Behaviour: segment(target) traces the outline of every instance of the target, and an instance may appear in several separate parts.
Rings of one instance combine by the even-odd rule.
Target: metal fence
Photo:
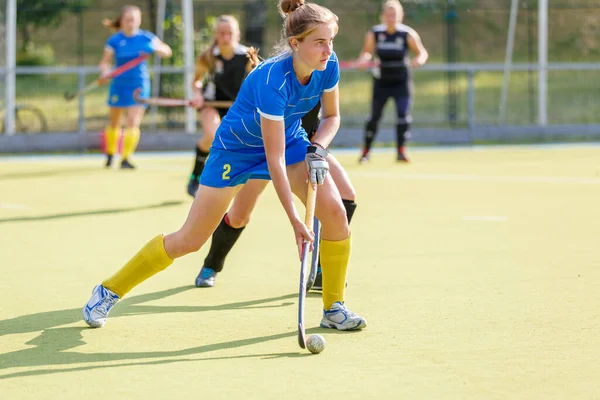
[[[406,23],[418,31],[430,53],[431,63],[415,73],[416,96],[413,108],[415,130],[440,129],[451,132],[465,132],[473,138],[489,127],[534,127],[538,122],[538,59],[537,0],[520,0],[516,27],[510,81],[505,109],[501,109],[501,102],[510,5],[511,0],[405,0]],[[16,41],[20,46],[28,39],[35,44],[33,62],[46,62],[45,55],[61,66],[17,66],[16,90],[17,114],[24,120],[16,133],[52,132],[92,133],[101,131],[106,122],[105,87],[76,102],[64,103],[62,93],[80,88],[94,79],[99,69],[95,67],[108,34],[100,25],[101,18],[115,16],[121,5],[119,0],[88,1],[88,7],[64,14],[59,25],[27,30],[20,25]],[[550,2],[548,42],[547,92],[548,123],[550,127],[577,126],[576,130],[594,137],[600,118],[595,110],[600,106],[600,2],[589,0],[558,0]],[[319,0],[321,4],[329,7],[340,16],[340,33],[336,41],[336,51],[342,60],[356,57],[367,29],[377,22],[381,2],[377,0]],[[175,56],[162,66],[161,93],[168,96],[183,96],[183,59],[180,0],[167,0],[163,38],[174,47]],[[344,128],[360,130],[369,113],[371,77],[367,73],[348,69],[341,74],[341,105]],[[253,15],[249,3],[260,3],[264,0],[228,0],[214,1],[194,0],[194,25],[198,52],[211,36],[208,24],[212,16],[229,13],[239,16],[246,37]],[[159,109],[148,113],[143,126],[146,132],[182,132],[185,114],[179,109]],[[265,50],[278,39],[281,20],[273,6],[275,0],[267,0],[262,37]],[[158,23],[157,0],[132,0],[127,2],[140,6],[144,14],[144,27],[155,31]],[[387,107],[383,123],[384,127],[394,123],[393,109]],[[44,7],[53,7],[53,0],[35,2]],[[27,14],[28,8],[19,8],[19,15]],[[30,105],[40,113],[27,112]],[[44,124],[38,121],[38,114],[43,116]],[[22,4],[34,4],[23,0]]]
[[[455,64],[429,64],[415,72],[415,99],[413,110],[416,126],[475,127],[479,125],[524,125],[537,124],[537,93],[533,88],[537,83],[538,64],[512,64],[505,121],[499,121],[500,95],[504,70],[504,64],[472,64],[459,63]],[[97,76],[98,68],[94,66],[81,67],[18,67],[16,71],[17,77],[17,104],[37,107],[43,115],[49,132],[83,132],[100,129],[104,125],[106,88],[68,103],[62,98],[65,91],[82,89]],[[594,106],[600,95],[600,63],[553,63],[548,65],[549,77],[549,124],[600,124],[600,117]],[[361,123],[369,114],[371,79],[368,73],[356,70],[343,70],[340,84],[342,113],[346,126]],[[160,130],[179,129],[181,124],[181,109],[163,109],[153,115],[149,114],[146,122],[147,126],[154,125]],[[451,72],[456,74],[457,116],[452,119],[448,114],[447,76]],[[166,66],[152,69],[154,73],[159,72],[177,82],[169,91],[181,93],[182,81],[183,68]],[[34,84],[37,91],[47,94],[37,97],[28,95],[28,90],[18,90]],[[392,109],[385,116],[384,123],[393,121]],[[28,133],[37,133],[33,126]],[[0,77],[5,70],[0,68]]]

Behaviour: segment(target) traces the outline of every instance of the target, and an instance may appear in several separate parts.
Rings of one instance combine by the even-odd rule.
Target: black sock
[[[341,199],[346,210],[347,220],[349,225],[351,221],[357,206],[357,204],[352,200]]]
[[[377,124],[372,122],[373,121],[369,121],[366,125],[365,131],[364,142],[363,155],[369,152],[371,148],[377,132]]]
[[[245,227],[237,228],[232,227],[226,222],[227,216],[226,214],[215,231],[212,236],[211,246],[208,254],[204,262],[204,267],[211,268],[217,272],[221,272],[224,266],[225,259],[228,254],[240,236]]]
[[[404,146],[406,141],[409,137],[410,136],[409,132],[410,124],[408,123],[399,123],[396,127],[396,131],[397,147],[400,148]]]
[[[194,168],[192,173],[192,177],[195,179],[199,178],[204,168],[205,162],[210,152],[206,152],[202,150],[198,147],[196,147],[196,155]]]

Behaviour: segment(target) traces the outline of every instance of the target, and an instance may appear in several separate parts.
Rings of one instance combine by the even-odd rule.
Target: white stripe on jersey
[[[218,136],[221,143],[224,149],[227,150],[227,148],[224,144],[221,138],[221,137],[220,133]]]
[[[259,109],[257,108],[258,113],[262,116],[268,119],[276,121],[282,121],[284,120],[284,116],[283,115],[281,116],[269,115],[271,114],[264,113]]]
[[[254,145],[248,144],[242,141],[238,135],[234,133],[232,129],[230,126],[230,131],[240,142],[241,143],[249,147],[264,147],[264,145]]]
[[[289,115],[285,118],[290,118],[292,116],[296,114],[304,114],[308,113],[308,111],[305,111],[301,112],[296,112]]]
[[[310,100],[316,97],[320,97],[320,94],[319,94],[312,96],[308,98],[301,98],[300,101],[305,101]]]
[[[278,62],[273,62],[269,70],[267,77],[266,84],[268,84],[269,83],[270,75],[272,69],[275,65]]]
[[[256,118],[256,112],[257,111],[253,110],[253,115],[255,123],[260,127],[261,127],[260,123],[259,122]]]
[[[327,89],[323,89],[325,90],[323,91],[328,93],[334,91],[338,86],[337,82],[336,84],[334,87]]]
[[[250,132],[245,124],[243,119],[241,119],[242,124],[249,135],[250,135],[257,138],[261,139],[261,141],[263,140],[261,136],[256,135]]]
[[[286,83],[285,79],[284,81],[281,86],[280,86],[278,90],[281,90]]]

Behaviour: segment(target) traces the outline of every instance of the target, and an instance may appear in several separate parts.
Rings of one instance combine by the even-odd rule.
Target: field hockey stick
[[[192,101],[187,99],[170,98],[162,97],[154,97],[142,98],[140,95],[142,90],[138,88],[134,92],[133,97],[136,102],[140,104],[169,107],[192,107]],[[234,103],[231,101],[205,101],[201,108],[207,107],[220,108],[229,108]]]
[[[135,67],[143,62],[148,58],[148,54],[144,54],[132,60],[113,70],[107,78],[108,79],[112,79],[118,76]],[[64,97],[68,102],[76,97],[81,96],[101,86],[100,79],[98,79],[93,82],[82,89],[76,92],[64,92]]]
[[[304,315],[307,286],[306,280],[306,276],[309,260],[310,242],[304,240],[302,254],[300,273],[299,298],[298,307],[298,344],[302,349],[306,348],[306,335],[304,323]],[[316,184],[315,186],[309,181],[308,186],[307,199],[306,203],[305,224],[310,232],[313,230],[314,215],[316,199]]]
[[[306,290],[310,291],[313,286],[315,282],[318,270],[319,264],[319,259],[320,237],[320,222],[315,216],[313,224],[314,233],[314,240],[312,256],[310,272],[308,277]]]

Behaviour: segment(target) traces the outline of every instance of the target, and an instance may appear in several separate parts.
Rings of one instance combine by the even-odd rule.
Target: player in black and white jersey
[[[189,194],[194,197],[198,188],[200,176],[203,170],[216,131],[229,108],[221,108],[203,107],[204,100],[211,101],[234,101],[248,72],[252,69],[252,62],[247,55],[249,49],[239,43],[240,31],[238,21],[234,16],[222,15],[217,20],[213,45],[199,56],[196,63],[195,78],[193,83],[194,93],[194,106],[201,109],[200,114],[203,130],[203,134],[197,143],[194,167],[187,188]]]
[[[397,140],[397,161],[408,162],[405,150],[405,142],[408,137],[411,120],[410,111],[413,91],[410,67],[416,68],[425,64],[428,58],[428,54],[415,30],[401,23],[404,16],[403,8],[398,0],[388,0],[383,3],[382,16],[382,24],[374,26],[366,35],[364,45],[358,60],[359,67],[367,65],[372,62],[374,56],[379,59],[379,66],[373,70],[373,93],[370,118],[366,125],[363,151],[360,158],[361,163],[368,162],[371,147],[376,135],[385,104],[390,97],[395,100],[397,116],[396,134]],[[409,50],[414,52],[414,58],[409,62],[408,54]]]

